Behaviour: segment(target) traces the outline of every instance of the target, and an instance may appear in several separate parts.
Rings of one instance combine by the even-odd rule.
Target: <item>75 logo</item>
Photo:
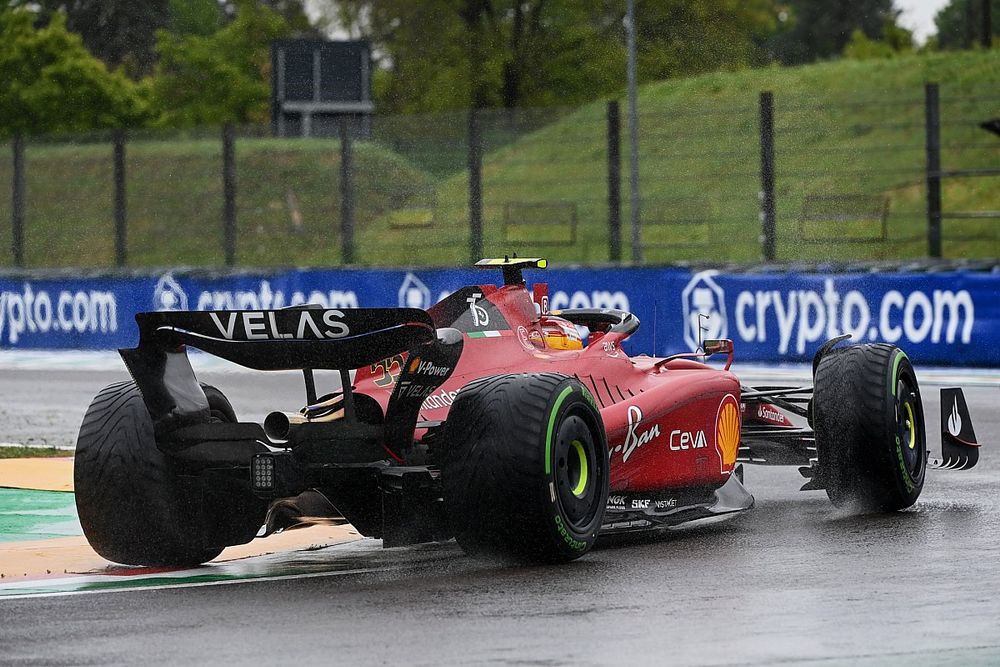
[[[477,292],[465,299],[469,304],[470,311],[472,315],[473,322],[473,326],[480,327],[488,325],[490,320],[488,311],[477,303],[482,297],[482,293]]]

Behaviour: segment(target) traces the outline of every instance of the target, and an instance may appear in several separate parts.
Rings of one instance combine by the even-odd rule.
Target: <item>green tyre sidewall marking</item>
[[[553,442],[557,420],[564,403],[572,395],[574,388],[578,387],[583,398],[597,412],[596,402],[588,390],[581,385],[570,384],[561,390],[554,401],[548,417],[546,430],[544,464],[546,484],[546,493],[550,502],[555,531],[568,547],[575,552],[583,552],[590,548],[587,541],[576,538],[561,516],[561,505],[559,500],[553,497],[548,485],[555,484],[553,476]],[[591,475],[587,467],[586,456],[582,449],[582,445],[573,445],[580,457],[583,470],[581,477],[581,481],[574,490],[574,494],[578,491],[582,493]],[[594,444],[600,448],[600,439]],[[599,522],[594,533],[600,528]]]
[[[588,552],[596,537],[604,515],[608,485],[607,440],[600,414],[588,401],[577,379],[556,372],[502,374],[475,380],[462,388],[453,404],[444,431],[446,446],[441,461],[442,494],[448,527],[469,556],[515,563],[566,563]],[[579,487],[580,473],[572,442],[578,439],[586,455],[587,480],[582,498],[569,492]],[[569,460],[569,470],[559,466],[564,456]]]
[[[547,426],[545,449],[545,473],[547,477],[551,474],[552,468],[552,445],[554,425],[561,406],[567,397],[572,393],[573,388],[571,385],[564,388],[557,398],[550,413]]]
[[[560,515],[556,512],[554,519],[557,531],[570,548],[576,551],[581,551],[585,550],[589,547],[586,542],[577,539],[573,537],[565,526]]]
[[[897,393],[897,388],[898,370],[900,362],[905,358],[909,363],[909,359],[903,350],[896,348],[895,352],[896,352],[892,367],[891,376],[891,388],[893,397],[896,397]]]

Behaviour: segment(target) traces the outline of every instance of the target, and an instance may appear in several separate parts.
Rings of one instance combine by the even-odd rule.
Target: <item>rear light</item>
[[[273,455],[269,453],[261,453],[253,456],[251,463],[251,481],[253,492],[269,493],[274,491],[276,486],[276,472],[275,459]]]

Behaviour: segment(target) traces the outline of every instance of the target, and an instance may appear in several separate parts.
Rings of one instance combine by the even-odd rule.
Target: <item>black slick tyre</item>
[[[262,522],[265,507],[247,492],[242,493],[225,484],[211,485],[205,480],[178,474],[177,464],[157,448],[151,419],[134,382],[120,382],[107,387],[94,398],[84,417],[76,447],[74,477],[77,511],[86,537],[97,553],[110,561],[129,565],[174,566],[196,565],[214,559],[226,545],[250,540]],[[236,420],[231,405],[216,388],[205,385],[214,420]]]
[[[813,404],[813,420],[821,478],[830,499],[835,505],[866,512],[893,511],[911,506],[921,493],[927,466],[927,450],[922,403],[913,367],[903,351],[890,344],[863,344],[832,350],[821,359],[816,371]]]
[[[609,456],[603,423],[589,391],[577,380],[554,373],[500,375],[476,380],[460,390],[452,406],[445,427],[441,476],[445,508],[451,530],[464,551],[473,556],[513,562],[553,563],[570,561],[585,554],[594,543],[602,523],[608,495]]]

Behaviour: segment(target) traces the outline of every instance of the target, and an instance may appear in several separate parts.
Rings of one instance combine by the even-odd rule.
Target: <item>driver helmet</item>
[[[583,341],[579,330],[570,322],[562,318],[551,316],[541,317],[541,327],[543,336],[547,346],[551,349],[562,350],[579,350],[583,348]]]

